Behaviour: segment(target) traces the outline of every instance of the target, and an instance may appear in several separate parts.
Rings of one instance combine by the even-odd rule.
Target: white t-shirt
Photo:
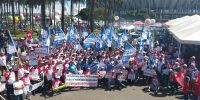
[[[52,77],[53,70],[49,69],[48,72],[47,76],[47,80],[52,80],[53,76]]]
[[[15,81],[15,73],[14,72],[10,72],[10,75],[8,81],[9,84],[13,84]]]
[[[20,68],[18,71],[18,75],[19,79],[23,77],[24,75],[24,68]]]
[[[34,69],[30,72],[30,76],[34,79],[39,79],[39,73],[38,69]]]
[[[19,80],[20,81],[15,81],[13,84],[13,88],[19,87],[23,86],[23,81]],[[14,89],[14,95],[19,95],[23,94],[23,89],[17,90]]]

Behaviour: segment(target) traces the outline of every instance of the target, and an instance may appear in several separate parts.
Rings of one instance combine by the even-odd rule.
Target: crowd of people
[[[103,87],[107,90],[111,90],[113,86],[120,90],[130,84],[134,84],[141,80],[143,80],[149,87],[149,91],[152,91],[155,95],[163,89],[168,89],[171,94],[175,94],[181,88],[184,96],[184,100],[189,100],[191,97],[193,100],[197,100],[200,94],[198,89],[200,81],[200,74],[198,70],[198,63],[193,55],[187,63],[183,58],[179,58],[175,48],[172,44],[163,43],[155,42],[153,48],[146,44],[145,43],[144,47],[142,51],[138,51],[130,57],[128,63],[124,64],[122,60],[124,49],[123,45],[120,49],[107,48],[106,50],[97,51],[93,48],[84,49],[78,50],[75,49],[73,43],[68,43],[63,40],[63,43],[54,47],[51,47],[48,56],[42,57],[38,56],[36,60],[37,60],[37,65],[29,65],[29,54],[34,51],[35,47],[39,47],[39,43],[35,46],[27,46],[23,38],[16,46],[20,51],[20,57],[16,54],[8,59],[7,57],[7,66],[5,66],[6,72],[5,70],[4,75],[6,82],[7,99],[11,100],[11,94],[14,94],[14,100],[24,100],[24,94],[27,99],[30,99],[30,94],[34,95],[41,90],[46,94],[50,93],[56,93],[51,89],[60,87],[65,84],[65,79],[66,75],[76,74],[80,74],[88,76],[93,75],[97,75],[99,79],[98,80],[98,85]],[[44,80],[44,84],[40,87],[32,91],[31,86],[42,81]],[[99,63],[98,69],[94,71],[89,66],[94,63]],[[0,56],[2,57],[6,57],[6,52],[2,52]],[[59,90],[55,91],[58,92]]]

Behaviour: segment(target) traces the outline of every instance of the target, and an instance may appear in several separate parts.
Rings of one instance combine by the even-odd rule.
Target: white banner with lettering
[[[73,74],[71,75],[66,75],[65,82],[67,84],[69,84],[69,87],[97,87],[98,83],[98,76],[96,75],[84,76],[86,75],[77,75]]]

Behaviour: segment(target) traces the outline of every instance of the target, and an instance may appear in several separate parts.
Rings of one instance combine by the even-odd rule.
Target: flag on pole
[[[65,39],[65,35],[62,29],[60,28],[62,27],[57,26],[56,28],[55,37],[54,41],[61,41]]]
[[[75,39],[72,41],[74,45],[74,49],[76,50],[80,50],[83,49],[81,45],[80,46],[80,42],[76,39]]]
[[[126,42],[124,48],[124,52],[122,58],[122,62],[125,64],[127,64],[131,56],[136,53],[136,50],[130,43]]]
[[[128,40],[127,32],[124,30],[122,36],[122,42],[124,42]]]
[[[95,35],[92,33],[83,41],[85,47],[87,48],[91,48],[90,47],[95,45],[97,39]]]
[[[65,39],[69,42],[71,42],[75,37],[77,40],[78,36],[77,38],[78,34],[76,28],[72,25],[70,25],[67,30],[67,34]]]
[[[48,46],[49,48],[50,44],[50,39],[51,37],[50,28],[48,28],[48,36],[47,37],[45,46]]]
[[[8,39],[8,51],[7,49],[8,54],[12,54],[16,52],[17,52],[16,45],[15,47],[14,41],[10,32],[9,30],[8,34],[9,32]]]
[[[100,51],[106,48],[107,48],[107,46],[103,40],[99,37],[98,36],[98,40],[97,38],[95,49],[96,47],[96,51]]]
[[[139,46],[140,46],[140,51],[143,51],[144,47],[144,42],[142,38],[141,38]]]
[[[105,28],[103,27],[101,27],[101,30],[99,36],[102,40],[105,40],[106,39],[105,32]]]
[[[108,48],[109,46],[110,48],[112,44],[112,40],[113,32],[112,31],[113,27],[111,26],[109,26],[108,31],[106,32],[108,32],[107,36],[107,40],[106,40]]]
[[[50,26],[47,31],[48,33],[47,39],[45,41],[46,44],[43,46],[47,48],[48,54],[50,50],[49,50],[51,43],[50,44],[51,39],[50,41],[51,35]]]

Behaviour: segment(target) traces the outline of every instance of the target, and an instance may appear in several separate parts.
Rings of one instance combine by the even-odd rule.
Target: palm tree
[[[71,0],[70,3],[71,7],[70,5],[70,15],[71,17],[70,16],[71,22],[72,25],[73,17],[73,0]]]
[[[3,5],[1,0],[0,5],[0,12],[1,10],[0,15],[0,24],[2,24],[2,20],[3,10],[3,6],[2,8]]]
[[[16,30],[15,27],[16,29],[15,24],[15,16],[14,3],[16,1],[12,0],[11,0],[12,10],[13,23],[13,27],[14,25],[13,29],[15,30],[13,32],[16,36],[15,32],[16,34]]]
[[[46,11],[45,10],[46,6],[45,3],[46,5],[46,0],[39,0],[41,1],[40,5],[41,3],[41,9],[42,23],[42,28],[46,28],[46,13],[45,15]]]
[[[63,32],[65,28],[64,27],[64,20],[65,12],[64,14],[65,10],[65,0],[62,0],[62,13],[61,22],[62,26],[61,24],[62,28]]]
[[[91,8],[90,6],[90,26],[91,32],[94,32],[94,8],[96,0],[89,0]]]
[[[74,0],[74,3],[78,4],[78,13],[80,10],[80,5],[86,3],[86,0]],[[80,26],[79,28],[80,24],[80,20],[78,15],[78,30],[80,30]]]

